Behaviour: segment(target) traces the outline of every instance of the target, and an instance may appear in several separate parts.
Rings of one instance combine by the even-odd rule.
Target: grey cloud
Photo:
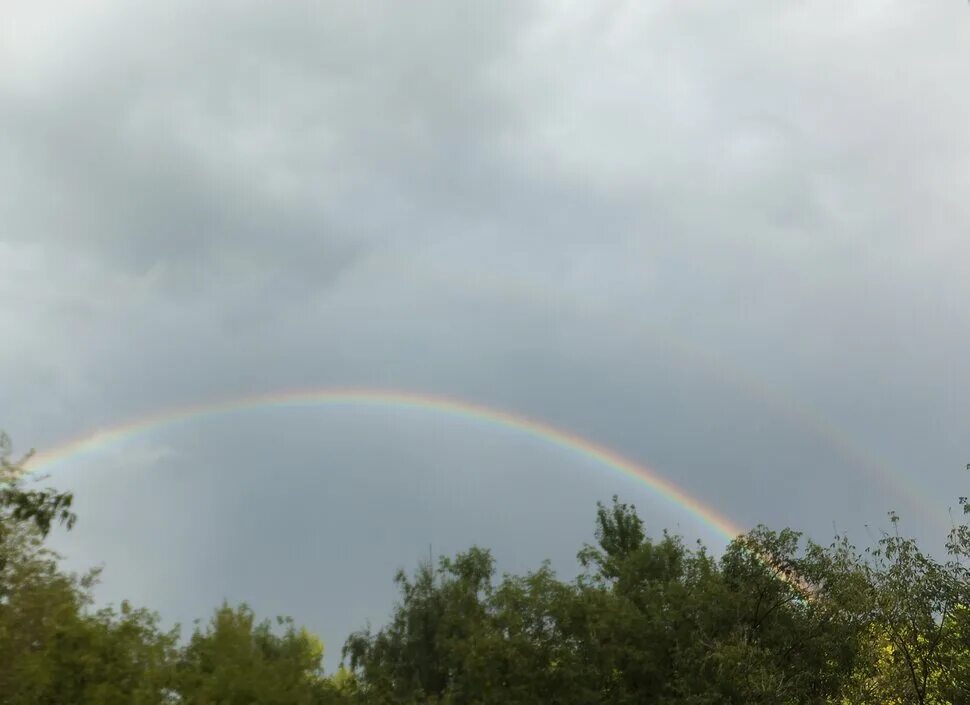
[[[934,537],[941,509],[962,490],[970,378],[967,261],[968,183],[967,12],[959,3],[888,3],[877,11],[835,3],[506,4],[435,2],[418,6],[149,3],[70,16],[61,29],[36,16],[30,33],[5,45],[17,68],[0,79],[0,179],[0,318],[0,423],[18,442],[39,446],[172,405],[293,387],[384,386],[459,395],[545,419],[639,459],[742,523],[791,524],[825,538],[834,522],[859,536],[889,508],[901,509],[915,532]],[[203,613],[229,589],[271,611],[288,611],[322,629],[333,657],[344,632],[387,607],[392,570],[425,554],[427,541],[453,551],[473,540],[496,546],[504,566],[527,567],[546,554],[567,572],[595,500],[629,493],[655,526],[709,531],[638,485],[539,444],[436,417],[308,413],[191,423],[148,435],[55,475],[78,492],[83,524],[63,542],[77,565],[107,561],[106,599],[133,596],[184,619]],[[129,541],[111,540],[111,526],[145,495],[159,500]],[[268,560],[280,571],[293,560],[306,577],[278,590],[258,569]],[[196,577],[197,597],[183,600],[160,588],[163,573]],[[137,544],[172,559],[148,567],[132,550]],[[180,508],[172,534],[158,531],[164,506]],[[205,551],[182,553],[186,539],[208,529]],[[367,517],[358,539],[345,528],[356,517]],[[347,571],[334,578],[331,562],[346,561]],[[893,485],[892,471],[919,491]]]
[[[177,5],[111,20],[64,56],[47,91],[8,90],[3,101],[4,128],[15,137],[24,198],[14,236],[98,246],[105,252],[144,269],[159,261],[216,260],[228,249],[244,251],[252,246],[263,261],[286,257],[289,264],[326,272],[328,253],[367,238],[408,236],[394,231],[405,225],[415,182],[446,191],[454,182],[446,175],[477,157],[468,153],[502,117],[479,78],[509,20],[501,6],[485,11],[441,3],[422,18],[388,5],[385,22],[376,23],[358,9],[333,12],[271,9],[255,4],[233,9]],[[456,22],[468,31],[452,32]]]

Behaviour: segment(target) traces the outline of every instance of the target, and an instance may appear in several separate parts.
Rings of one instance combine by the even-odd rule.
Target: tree
[[[69,493],[23,489],[21,464],[10,461],[9,439],[0,435],[0,704],[161,705],[526,705],[541,702],[556,705],[970,705],[970,528],[963,522],[952,529],[944,558],[928,554],[899,532],[897,517],[875,545],[861,552],[841,536],[824,547],[787,528],[776,532],[760,526],[731,542],[718,559],[666,532],[652,539],[632,504],[597,505],[593,545],[584,545],[577,556],[583,572],[571,581],[560,580],[547,562],[526,575],[496,577],[492,554],[479,546],[395,576],[401,596],[384,628],[357,632],[345,642],[342,668],[329,679],[322,671],[323,643],[288,618],[259,622],[249,607],[223,605],[180,646],[178,628],[164,632],[155,613],[122,605],[94,611],[90,592],[99,574],[65,575],[43,541],[55,523],[74,524]]]
[[[612,507],[598,506],[595,534],[598,546],[585,546],[578,556],[587,573],[579,578],[586,615],[581,639],[596,667],[603,702],[670,703],[823,703],[840,691],[842,680],[854,667],[854,646],[865,624],[859,610],[866,594],[859,558],[849,544],[840,540],[825,549],[810,542],[803,547],[799,534],[787,530],[775,534],[762,526],[732,542],[719,562],[712,559],[701,544],[689,551],[678,537],[664,533],[658,541],[648,538],[634,507],[622,504],[614,496]]]
[[[411,580],[402,570],[394,577],[402,597],[387,627],[373,635],[368,628],[351,635],[344,646],[343,655],[361,682],[362,693],[373,702],[413,703],[442,700],[454,686],[462,671],[458,649],[460,640],[474,640],[485,619],[485,607],[481,598],[490,593],[493,563],[490,553],[473,548],[453,560],[443,559],[437,569],[430,563],[420,566]]]
[[[32,522],[43,538],[47,536],[54,522],[59,522],[69,529],[73,526],[76,518],[70,508],[74,499],[72,493],[58,492],[52,489],[38,490],[25,490],[22,485],[24,463],[31,457],[31,453],[16,461],[11,460],[12,446],[9,436],[0,430],[0,571],[8,559],[7,534],[22,522]]]
[[[921,551],[915,540],[899,534],[899,517],[890,513],[892,531],[884,533],[875,547],[868,551],[871,559],[866,567],[871,593],[869,638],[862,646],[863,657],[851,683],[852,702],[861,704],[893,702],[902,705],[938,705],[970,702],[970,574],[965,563],[970,535],[965,525],[955,527],[950,536],[947,559],[939,560]]]
[[[176,635],[159,631],[157,616],[145,610],[136,610],[123,602],[120,613],[108,608],[89,614],[90,592],[98,577],[97,570],[82,576],[66,575],[58,569],[57,556],[42,544],[55,520],[72,527],[75,517],[70,511],[71,495],[50,490],[28,491],[21,488],[22,466],[9,460],[9,439],[0,433],[0,588],[0,701],[6,705],[33,705],[37,703],[76,703],[80,705],[150,705],[164,702],[168,668],[175,647]]]
[[[257,622],[251,609],[244,604],[234,608],[223,603],[205,628],[197,627],[179,658],[174,679],[174,691],[178,693],[180,702],[191,705],[320,705],[337,701],[339,693],[332,683],[324,678],[321,665],[324,649],[322,642],[304,629],[298,629],[290,618],[277,618],[277,625],[283,628],[282,634],[275,634],[269,621]]]

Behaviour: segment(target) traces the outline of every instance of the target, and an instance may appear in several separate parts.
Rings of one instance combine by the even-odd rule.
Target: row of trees
[[[0,703],[5,705],[76,704],[310,705],[343,704],[691,704],[970,704],[970,575],[966,569],[970,530],[958,525],[950,535],[945,559],[933,558],[894,529],[869,548],[858,550],[841,536],[821,546],[788,529],[777,532],[761,527],[732,542],[719,558],[668,533],[651,540],[634,508],[618,501],[597,507],[594,543],[580,549],[581,576],[566,582],[546,564],[523,576],[497,575],[491,553],[479,547],[396,576],[401,595],[384,627],[352,634],[343,648],[343,666],[333,675],[322,672],[323,643],[290,620],[259,621],[247,607],[222,605],[184,641],[177,630],[162,631],[156,614],[124,603],[118,608],[94,609],[89,595],[98,574],[66,575],[43,541],[53,525],[74,523],[70,494],[26,488],[4,438],[0,476]]]

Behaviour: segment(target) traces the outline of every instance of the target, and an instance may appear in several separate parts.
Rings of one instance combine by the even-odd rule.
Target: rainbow
[[[571,312],[600,323],[608,323],[620,331],[636,330],[648,337],[657,347],[676,353],[683,362],[696,366],[751,399],[767,405],[781,414],[799,429],[812,434],[847,461],[870,476],[875,483],[887,486],[897,497],[946,534],[951,528],[946,507],[927,493],[925,485],[913,481],[919,475],[904,471],[860,444],[817,410],[746,372],[711,349],[697,345],[654,322],[646,326],[641,319],[617,314],[616,307],[599,305],[587,298],[568,294],[521,277],[497,275],[493,270],[475,270],[473,278],[450,267],[433,267],[423,260],[418,280],[433,281],[461,290],[471,290],[472,286],[507,302],[513,297],[546,307],[567,305]],[[379,274],[385,277],[399,270],[399,259],[375,260],[385,268]],[[415,264],[411,263],[409,271],[413,279]]]
[[[387,408],[410,409],[449,415],[516,431],[588,459],[640,481],[675,507],[695,517],[728,541],[743,533],[742,529],[721,514],[653,470],[595,442],[542,421],[509,411],[449,397],[423,393],[382,389],[351,388],[283,391],[196,404],[168,409],[111,427],[94,431],[33,455],[24,468],[29,472],[48,470],[78,456],[92,453],[140,434],[189,420],[235,413],[255,409],[332,406],[373,406]]]

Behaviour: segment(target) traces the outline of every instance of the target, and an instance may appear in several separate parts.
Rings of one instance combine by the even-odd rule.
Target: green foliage
[[[335,689],[322,675],[323,643],[304,629],[297,629],[291,619],[278,618],[277,622],[283,629],[282,635],[274,633],[270,621],[256,622],[253,612],[245,605],[233,608],[225,604],[215,614],[205,629],[197,628],[178,660],[172,685],[183,703],[194,705],[247,705],[254,702],[263,705],[311,705],[333,702]]]
[[[581,564],[585,567],[595,566],[600,576],[606,579],[617,579],[619,568],[631,553],[637,550],[643,543],[645,536],[642,522],[636,513],[635,506],[620,503],[614,494],[611,505],[610,509],[601,503],[597,503],[597,510],[595,535],[599,547],[586,545],[580,552],[578,557]]]
[[[344,664],[330,678],[322,672],[323,643],[287,618],[260,622],[249,607],[224,604],[182,644],[177,629],[162,631],[157,615],[122,602],[120,609],[92,610],[90,592],[98,574],[65,575],[43,541],[55,523],[73,524],[69,493],[24,490],[19,465],[9,460],[9,440],[2,436],[0,448],[0,705],[121,705],[353,705],[607,705],[970,705],[970,528],[960,523],[950,534],[945,559],[929,555],[898,531],[898,519],[873,547],[860,551],[839,535],[825,547],[787,529],[776,532],[761,526],[732,542],[718,558],[665,532],[651,539],[632,504],[597,505],[593,545],[584,545],[577,556],[583,571],[575,580],[560,580],[547,563],[527,575],[496,575],[492,554],[478,547],[396,575],[400,596],[385,627],[353,633],[343,647]]]
[[[870,613],[870,638],[863,646],[866,659],[853,678],[854,702],[865,703],[937,704],[970,702],[970,574],[964,560],[967,554],[967,532],[964,526],[955,528],[951,534],[948,560],[941,561],[920,551],[915,541],[898,534],[898,517],[890,514],[894,532],[884,534],[875,547],[867,552],[872,559],[865,565],[871,588]]]
[[[92,611],[91,591],[98,577],[97,570],[82,576],[64,574],[58,567],[58,557],[42,544],[54,521],[62,521],[69,529],[74,523],[69,493],[24,491],[20,464],[9,461],[9,439],[0,436],[0,682],[0,705],[168,705],[175,703],[234,705],[326,705],[346,701],[352,689],[345,679],[335,684],[322,676],[323,645],[317,638],[285,619],[278,620],[284,633],[275,635],[267,622],[257,623],[247,607],[220,608],[206,629],[197,629],[186,646],[179,647],[178,628],[161,631],[157,614],[122,603],[119,610],[108,608]]]
[[[134,610],[124,602],[119,614],[109,608],[92,613],[85,609],[90,603],[89,591],[98,576],[95,572],[79,578],[61,573],[56,567],[56,557],[41,547],[36,526],[8,526],[5,535],[7,562],[0,575],[0,703],[15,705],[41,703],[76,703],[80,705],[137,704],[161,703],[167,669],[175,644],[175,634],[160,632],[156,615],[143,610]]]
[[[70,509],[73,501],[73,496],[69,493],[61,493],[51,489],[41,490],[24,490],[21,480],[24,474],[23,465],[31,457],[30,453],[16,462],[11,460],[12,446],[9,436],[0,430],[0,569],[7,559],[4,544],[5,535],[11,526],[27,521],[32,522],[42,536],[47,536],[54,522],[63,523],[69,530],[77,519]]]

